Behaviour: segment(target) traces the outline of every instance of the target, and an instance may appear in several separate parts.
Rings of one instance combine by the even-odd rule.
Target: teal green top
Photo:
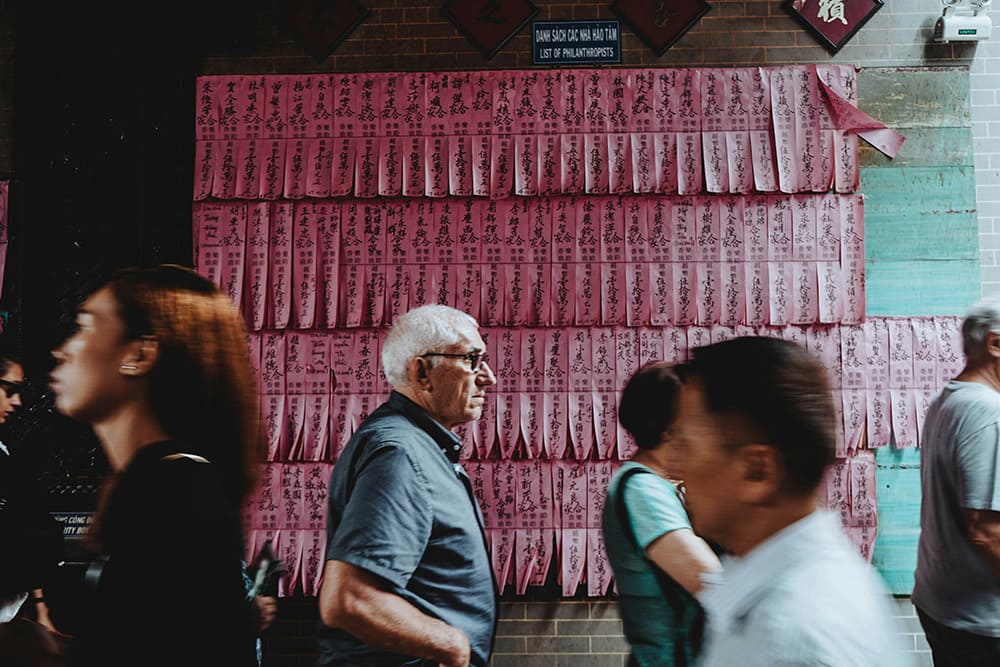
[[[698,604],[691,599],[684,607],[683,618],[676,620],[672,605],[662,596],[653,564],[645,557],[645,549],[659,537],[674,530],[692,527],[676,487],[658,474],[635,474],[630,477],[625,487],[625,504],[631,520],[632,529],[641,550],[632,543],[619,521],[616,508],[619,482],[624,471],[631,467],[650,469],[630,460],[621,466],[610,482],[604,507],[602,527],[607,551],[614,574],[624,633],[631,647],[634,663],[642,667],[674,667],[675,623],[681,622],[691,626],[698,612]],[[686,651],[689,664],[693,662],[692,646],[687,646]]]

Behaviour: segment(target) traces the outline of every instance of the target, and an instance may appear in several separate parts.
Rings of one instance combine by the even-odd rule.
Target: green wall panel
[[[919,535],[920,483],[919,450],[883,447],[876,450],[877,501],[880,521],[872,562],[880,572],[893,593],[910,593],[913,585],[913,574],[916,562],[916,546]]]
[[[859,108],[907,137],[897,156],[891,159],[860,141],[861,191],[865,196],[866,314],[872,316],[961,315],[980,295],[979,245],[972,139],[969,74],[967,68],[865,68],[858,75]],[[876,449],[879,528],[872,561],[895,594],[909,594],[912,590],[919,526],[920,488],[919,450]]]

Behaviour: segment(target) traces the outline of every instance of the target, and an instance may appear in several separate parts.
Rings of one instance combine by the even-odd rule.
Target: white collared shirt
[[[723,559],[723,575],[707,582],[699,597],[709,617],[702,667],[775,667],[779,666],[896,667],[912,665],[912,657],[904,651],[889,594],[877,572],[859,556],[841,528],[837,517],[821,509],[782,530],[740,558]]]

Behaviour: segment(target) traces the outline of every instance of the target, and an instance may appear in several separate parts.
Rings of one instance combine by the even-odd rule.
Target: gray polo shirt
[[[456,436],[433,420],[422,408],[395,391],[386,402],[366,419],[348,443],[333,470],[329,486],[326,559],[345,562],[365,570],[387,581],[391,591],[427,614],[465,632],[471,643],[473,667],[485,667],[489,661],[496,624],[498,600],[482,520],[467,474],[457,462],[461,446]],[[320,665],[398,666],[423,664],[420,660],[394,654],[367,645],[345,632],[320,625]]]
[[[984,384],[952,381],[946,385],[930,405],[924,424],[921,445],[921,525],[912,602],[941,625],[983,636],[1000,637],[1000,582],[970,544],[965,529],[963,508],[1000,511],[1000,394]]]

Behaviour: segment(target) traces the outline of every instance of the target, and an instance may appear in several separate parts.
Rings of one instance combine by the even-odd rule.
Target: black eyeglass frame
[[[469,362],[470,372],[477,373],[481,371],[483,362],[488,364],[488,355],[485,351],[481,352],[473,352],[464,353],[451,353],[429,352],[419,355],[420,359],[434,356],[459,359],[463,359]]]
[[[27,383],[26,381],[16,382],[0,379],[0,387],[8,398],[9,399],[13,398],[15,395],[19,395],[23,398]]]

